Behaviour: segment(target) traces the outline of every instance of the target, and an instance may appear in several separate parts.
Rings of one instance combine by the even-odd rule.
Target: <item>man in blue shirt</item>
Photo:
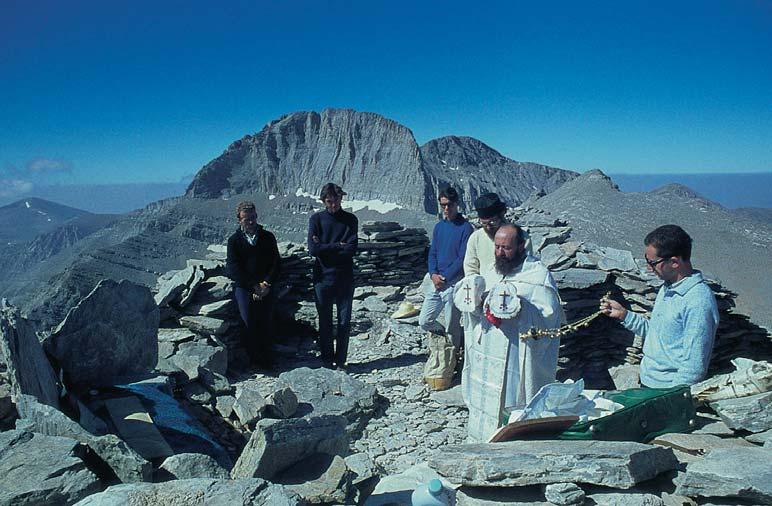
[[[719,318],[714,294],[703,278],[702,273],[692,267],[690,259],[691,255],[692,239],[681,227],[674,225],[664,225],[649,233],[645,239],[645,260],[650,270],[665,282],[658,293],[649,319],[626,309],[614,300],[602,300],[600,309],[610,317],[620,320],[625,327],[644,338],[643,355],[640,370],[641,385],[654,388],[668,388],[678,385],[692,385],[704,379],[709,365]]]
[[[328,368],[334,367],[345,371],[349,338],[354,286],[353,277],[353,258],[356,252],[358,243],[358,220],[354,214],[341,210],[342,197],[347,194],[335,183],[327,183],[322,188],[320,198],[326,209],[312,215],[309,221],[308,236],[308,249],[311,256],[315,257],[313,276],[316,306],[319,317],[319,344],[323,365]],[[332,310],[334,303],[337,309],[337,334],[333,344],[333,333]]]
[[[426,331],[441,335],[448,335],[457,352],[462,343],[463,334],[460,324],[460,314],[453,302],[454,285],[463,277],[463,263],[468,239],[473,231],[473,227],[458,210],[459,195],[454,188],[448,187],[441,190],[438,198],[443,218],[434,228],[428,258],[428,274],[432,280],[424,294],[424,300],[419,317],[419,325]],[[437,321],[439,314],[444,312],[444,326]]]

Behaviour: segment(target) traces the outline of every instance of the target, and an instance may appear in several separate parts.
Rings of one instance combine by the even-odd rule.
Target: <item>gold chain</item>
[[[558,338],[577,331],[582,328],[589,326],[590,323],[599,316],[605,313],[601,310],[600,310],[588,316],[576,321],[554,329],[537,329],[533,326],[527,331],[519,334],[520,341],[525,341],[530,338],[537,339],[543,337]],[[608,299],[612,292],[608,292],[601,298],[601,302]]]

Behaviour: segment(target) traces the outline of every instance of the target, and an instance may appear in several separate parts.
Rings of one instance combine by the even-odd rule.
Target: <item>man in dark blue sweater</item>
[[[454,285],[463,277],[463,263],[467,242],[473,231],[473,227],[458,210],[459,195],[453,187],[447,187],[439,192],[439,204],[442,209],[443,219],[435,225],[428,257],[428,276],[432,279],[424,294],[424,299],[419,318],[419,324],[424,330],[436,334],[448,336],[457,352],[462,344],[463,333],[460,324],[460,314],[453,304]],[[444,312],[444,326],[437,321],[439,314]]]
[[[342,197],[347,194],[337,184],[327,183],[321,190],[320,198],[326,209],[310,216],[308,232],[308,249],[310,254],[316,258],[313,274],[316,307],[319,315],[319,343],[323,365],[329,368],[336,367],[340,370],[345,370],[350,329],[354,285],[353,280],[353,258],[357,249],[358,220],[355,215],[341,209]],[[337,330],[335,342],[333,347],[332,311],[333,303],[337,309]]]
[[[236,211],[239,227],[228,239],[226,269],[229,276],[234,282],[234,295],[244,327],[240,337],[253,365],[263,368],[272,368],[273,317],[275,300],[275,293],[272,289],[272,285],[278,278],[280,270],[280,257],[274,235],[257,224],[257,217],[254,202],[244,201],[238,204]]]

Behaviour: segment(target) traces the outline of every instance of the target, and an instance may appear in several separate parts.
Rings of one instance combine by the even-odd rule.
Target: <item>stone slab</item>
[[[587,483],[622,488],[628,488],[677,467],[678,462],[671,449],[634,442],[545,440],[541,441],[516,441],[486,444],[451,445],[429,457],[428,462],[431,467],[451,481],[467,486],[517,486],[568,482],[575,483]]]

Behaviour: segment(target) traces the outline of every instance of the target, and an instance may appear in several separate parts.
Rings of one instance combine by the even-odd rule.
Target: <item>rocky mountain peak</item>
[[[326,109],[321,112],[294,112],[269,123],[260,133],[237,140],[219,157],[204,165],[187,190],[187,196],[210,198],[257,191],[280,194],[293,194],[299,190],[316,195],[323,184],[332,180],[342,185],[347,192],[349,199],[364,200],[377,199],[416,209],[425,209],[428,183],[421,169],[420,151],[411,131],[406,127],[375,113],[359,112],[349,109]]]

